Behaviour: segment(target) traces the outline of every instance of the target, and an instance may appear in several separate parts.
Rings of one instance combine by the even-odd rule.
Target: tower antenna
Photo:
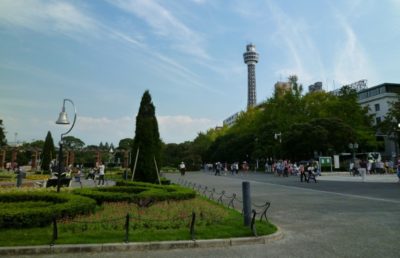
[[[251,43],[246,45],[246,51],[243,55],[244,59],[244,63],[248,66],[248,100],[247,109],[256,106],[256,85],[255,66],[257,62],[258,64],[259,54],[256,52],[255,45]]]

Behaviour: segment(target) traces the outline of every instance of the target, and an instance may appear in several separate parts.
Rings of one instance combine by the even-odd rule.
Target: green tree
[[[210,146],[211,146],[212,142],[212,141],[211,137],[207,134],[203,133],[199,133],[197,137],[194,140],[192,145],[193,151],[193,152],[198,154],[199,155],[201,159],[201,163],[207,162],[207,151]]]
[[[7,145],[7,142],[5,134],[6,133],[3,125],[3,120],[0,119],[0,147]]]
[[[152,102],[150,93],[147,89],[143,95],[141,101],[138,114],[136,118],[136,127],[133,147],[132,150],[132,159],[134,159],[138,150],[139,150],[139,154],[135,173],[134,177],[135,181],[140,181],[154,183],[158,180],[157,171],[154,162],[154,158],[160,168],[160,162],[159,164],[160,159],[161,141],[159,136],[158,123],[155,114],[155,107]]]
[[[398,99],[390,104],[390,107],[386,116],[385,117],[383,122],[379,125],[378,126],[379,128],[384,134],[389,135],[393,135],[395,140],[396,138],[397,140],[397,144],[399,144],[400,146],[400,126],[399,128],[400,122],[400,95],[398,95]]]
[[[119,141],[118,147],[119,149],[130,150],[132,147],[133,143],[133,139],[129,138],[124,138]]]
[[[55,158],[56,157],[55,152],[55,148],[52,136],[50,131],[49,130],[46,136],[42,152],[42,158],[41,169],[44,171],[49,171],[49,167],[51,160]]]
[[[43,149],[45,141],[41,140],[37,140],[32,142],[29,144],[29,147],[36,149]]]
[[[368,113],[368,109],[359,106],[357,92],[349,87],[344,87],[338,95],[322,92],[313,92],[302,96],[302,86],[298,82],[297,76],[290,76],[288,79],[291,89],[275,93],[273,97],[267,100],[256,108],[248,110],[240,115],[233,126],[219,131],[219,135],[211,140],[207,153],[211,161],[222,161],[232,159],[240,160],[247,159],[252,162],[270,157],[279,158],[288,158],[295,160],[312,158],[315,153],[326,155],[347,151],[348,142],[359,142],[359,151],[365,151],[374,150],[376,143],[371,117]],[[274,134],[281,134],[280,139],[274,139]]]
[[[73,136],[66,136],[64,137],[63,138],[63,143],[65,148],[67,149],[76,150],[80,150],[84,147],[85,143],[80,139]]]

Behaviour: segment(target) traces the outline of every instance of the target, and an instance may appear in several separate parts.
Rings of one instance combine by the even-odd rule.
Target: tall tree
[[[391,103],[390,102],[390,107],[387,114],[386,115],[384,121],[380,124],[378,126],[382,131],[384,133],[387,135],[391,135],[394,136],[394,139],[397,139],[397,144],[399,144],[400,145],[400,100],[400,93],[397,100]]]
[[[5,134],[5,131],[3,125],[3,121],[4,120],[0,119],[0,147],[4,146],[8,143],[7,142]]]
[[[119,142],[118,148],[120,149],[129,150],[132,148],[133,140],[134,139],[128,138],[124,138],[123,140],[122,138]]]
[[[137,162],[134,179],[140,181],[154,183],[157,181],[157,171],[154,162],[154,158],[159,165],[160,158],[161,142],[159,134],[158,125],[155,113],[155,107],[152,102],[150,93],[147,89],[143,94],[136,120],[136,128],[134,142],[132,150],[132,158],[135,158],[137,151],[139,150],[138,160]]]
[[[49,165],[52,159],[55,158],[55,149],[53,139],[51,134],[49,130],[46,136],[44,146],[43,145],[42,158],[41,169],[45,171],[49,171]]]
[[[83,148],[85,144],[82,140],[73,136],[65,136],[64,138],[63,136],[64,147],[65,145],[66,149],[77,150],[79,150]]]

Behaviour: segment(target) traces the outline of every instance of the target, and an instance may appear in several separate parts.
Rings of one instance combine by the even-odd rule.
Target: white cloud
[[[208,88],[199,81],[199,77],[194,73],[184,66],[151,48],[138,39],[126,32],[120,31],[101,22],[92,17],[87,13],[72,4],[60,1],[42,1],[38,0],[22,1],[5,0],[0,3],[0,23],[8,25],[21,27],[47,34],[48,33],[59,33],[68,36],[77,40],[88,40],[88,36],[99,37],[103,37],[116,40],[130,47],[135,51],[139,49],[147,53],[146,58],[150,55],[158,62],[155,62],[168,76],[172,74],[189,81],[191,85],[213,91],[213,89]],[[208,58],[206,52],[196,44],[200,39],[197,35],[174,17],[165,9],[156,3],[149,1],[142,2],[138,1],[139,9],[132,9],[138,12],[139,16],[143,18],[147,21],[162,34],[170,34],[180,42],[184,43],[175,46],[187,53],[199,57]],[[134,5],[135,2],[119,2],[124,7],[129,4]],[[32,71],[27,72],[37,73],[39,69],[31,67]],[[162,18],[162,23],[157,20]],[[51,78],[55,75],[48,74]],[[160,60],[163,65],[159,64]]]
[[[337,51],[334,70],[334,77],[341,85],[346,84],[354,82],[362,79],[366,79],[374,81],[376,77],[376,75],[367,55],[364,50],[355,33],[350,25],[343,16],[338,13],[336,13],[338,21],[343,30],[345,37],[344,43]]]
[[[211,59],[202,45],[204,44],[204,39],[197,33],[192,30],[171,13],[168,9],[164,7],[155,1],[149,0],[136,0],[124,1],[118,0],[120,1],[109,1],[109,3],[117,7],[142,19],[152,28],[154,33],[162,37],[167,38],[173,41],[173,46],[183,52],[202,59]]]
[[[284,47],[288,53],[288,61],[284,68],[280,69],[275,72],[275,76],[279,77],[283,76],[284,81],[289,76],[295,74],[303,82],[310,83],[314,80],[319,80],[325,77],[325,70],[318,50],[309,34],[309,26],[303,19],[293,18],[285,13],[285,12],[271,1],[267,1],[267,5],[272,18],[276,24],[277,30],[275,38],[277,44],[281,44],[284,43]]]
[[[4,23],[46,33],[53,32],[60,32],[70,36],[76,37],[77,32],[82,33],[96,33],[96,22],[72,5],[68,3],[59,1],[38,1],[34,0],[28,1],[23,1],[3,0],[0,4],[0,23]]]
[[[394,7],[400,9],[400,0],[390,0],[390,1]]]
[[[178,143],[189,140],[193,140],[199,132],[208,130],[208,129],[216,126],[217,122],[209,119],[203,118],[193,118],[189,116],[182,116],[158,116],[157,118],[159,126],[160,134],[161,138],[167,143],[172,142]]]
[[[206,2],[206,0],[192,0],[194,3],[199,4],[205,4]]]
[[[78,116],[76,124],[70,134],[83,140],[86,145],[94,144],[98,144],[101,142],[99,141],[113,143],[117,145],[122,138],[133,138],[135,133],[135,128],[136,118],[127,116],[118,118],[98,117]],[[217,122],[204,118],[193,118],[189,116],[178,115],[176,116],[157,116],[159,128],[160,136],[165,143],[180,143],[185,141],[192,140],[196,137],[199,132],[208,130],[208,129],[217,125]],[[47,127],[52,129],[52,131],[57,131],[56,136],[68,129],[55,124],[54,121],[47,121]]]

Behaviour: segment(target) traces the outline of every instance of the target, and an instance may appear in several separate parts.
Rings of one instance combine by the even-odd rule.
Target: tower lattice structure
[[[248,102],[247,107],[248,109],[255,106],[256,104],[256,83],[255,66],[258,61],[260,55],[256,52],[255,45],[249,43],[246,47],[246,51],[243,55],[244,59],[244,63],[247,64],[248,68]]]

